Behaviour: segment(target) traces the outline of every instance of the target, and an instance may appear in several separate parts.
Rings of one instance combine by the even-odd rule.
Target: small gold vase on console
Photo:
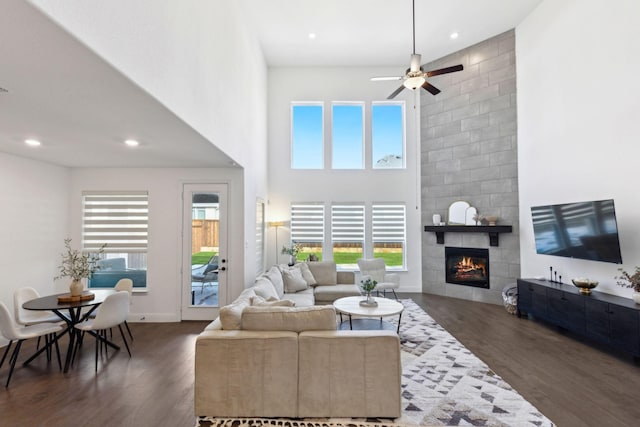
[[[71,283],[69,288],[71,296],[78,296],[82,295],[84,287],[82,282],[81,279],[73,279]]]

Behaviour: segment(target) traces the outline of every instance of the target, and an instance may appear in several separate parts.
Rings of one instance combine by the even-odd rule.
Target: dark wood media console
[[[625,351],[634,355],[637,362],[640,355],[640,306],[630,299],[594,291],[589,295],[582,295],[577,288],[572,285],[554,283],[542,280],[528,279],[518,279],[517,283],[518,291],[518,299],[517,312],[518,317],[525,313],[532,316],[603,344]]]

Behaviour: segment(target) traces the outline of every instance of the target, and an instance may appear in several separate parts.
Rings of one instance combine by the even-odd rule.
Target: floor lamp
[[[268,226],[271,227],[275,227],[275,236],[276,258],[276,262],[274,263],[278,264],[279,263],[278,254],[278,228],[284,226],[286,222],[282,221],[270,221],[272,222],[268,222]]]

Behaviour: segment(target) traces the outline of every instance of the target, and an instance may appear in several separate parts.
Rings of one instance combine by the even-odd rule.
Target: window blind
[[[83,192],[83,214],[82,247],[84,252],[96,252],[103,244],[107,244],[103,252],[110,253],[135,253],[146,252],[148,247],[148,192]]]
[[[324,240],[324,205],[320,204],[296,204],[291,206],[291,240],[294,242],[318,242],[322,243]]]
[[[406,210],[404,205],[372,205],[372,238],[374,242],[404,242],[406,234],[405,227]]]
[[[332,205],[331,220],[332,228],[331,233],[333,242],[364,242],[364,205]]]

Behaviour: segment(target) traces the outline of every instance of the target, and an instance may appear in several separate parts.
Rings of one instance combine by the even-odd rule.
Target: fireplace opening
[[[483,288],[489,288],[489,249],[450,247],[445,247],[445,278],[447,283],[457,284]]]

